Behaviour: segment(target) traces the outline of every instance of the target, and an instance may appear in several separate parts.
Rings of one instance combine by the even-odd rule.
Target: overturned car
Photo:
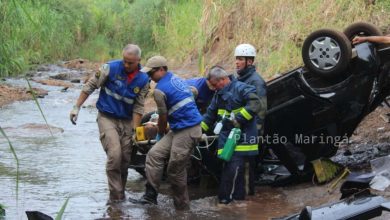
[[[343,33],[327,29],[318,30],[307,37],[302,47],[302,56],[305,66],[294,70],[268,82],[268,110],[265,125],[265,135],[276,137],[265,141],[265,145],[271,147],[290,173],[303,177],[312,174],[310,161],[323,157],[332,157],[337,151],[337,145],[343,141],[347,141],[363,118],[381,104],[390,93],[390,48],[381,48],[371,43],[363,43],[352,47],[351,40],[358,35],[381,35],[380,31],[374,26],[366,23],[356,23],[347,28]],[[300,172],[299,165],[303,165],[304,172]]]
[[[374,26],[366,23],[356,23],[347,28],[343,33],[328,29],[319,30],[308,36],[304,42],[302,50],[302,57],[305,65],[286,73],[279,77],[267,82],[268,104],[264,135],[261,139],[263,162],[276,162],[271,155],[276,155],[279,162],[285,166],[291,175],[289,180],[298,180],[305,176],[312,176],[310,161],[323,157],[332,157],[337,151],[337,144],[348,139],[361,121],[390,95],[390,47],[381,48],[371,43],[364,43],[353,46],[350,41],[357,35],[381,35],[380,31]],[[193,156],[192,167],[194,171],[189,173],[189,179],[196,179],[203,175],[211,174],[218,181],[220,169],[213,142],[215,136],[205,136],[196,148]],[[147,140],[136,143],[130,168],[136,169],[139,173],[144,174],[144,167],[145,155],[155,142],[152,135],[148,135]],[[143,122],[149,121],[153,112],[144,116]]]

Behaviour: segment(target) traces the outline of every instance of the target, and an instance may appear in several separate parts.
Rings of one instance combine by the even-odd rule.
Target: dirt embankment
[[[352,136],[350,138],[348,144],[344,144],[340,147],[336,156],[332,160],[336,161],[354,170],[359,170],[369,168],[371,160],[380,157],[385,156],[390,154],[390,123],[388,122],[390,119],[390,108],[385,106],[379,106],[376,110],[369,114],[359,125]]]

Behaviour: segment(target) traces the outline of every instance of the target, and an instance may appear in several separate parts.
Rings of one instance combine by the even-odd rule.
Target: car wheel
[[[321,29],[312,33],[305,39],[302,50],[302,55],[303,61],[306,67],[312,72],[322,77],[330,78],[338,76],[344,72],[347,69],[352,56],[351,44],[347,37],[342,33],[334,30],[326,29]]]
[[[344,31],[344,33],[351,42],[356,36],[379,36],[383,35],[379,28],[372,24],[364,22],[356,22],[347,27]]]

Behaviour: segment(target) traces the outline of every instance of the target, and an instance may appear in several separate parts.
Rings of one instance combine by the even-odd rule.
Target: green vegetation
[[[13,155],[16,162],[16,200],[18,200],[19,184],[19,160],[16,153],[14,148],[11,142],[6,134],[2,128],[0,126],[0,132],[4,137],[8,143],[10,149]],[[2,208],[1,204],[0,203],[0,208]]]
[[[70,198],[68,197],[63,204],[61,208],[57,214],[56,218],[54,219],[56,220],[60,220],[64,217],[63,216],[64,213]]]
[[[0,206],[0,219],[4,219],[4,218],[6,214],[5,208],[1,203]]]
[[[144,55],[153,54],[152,52],[162,49],[160,45],[168,43],[162,39],[168,35],[163,35],[165,23],[173,5],[183,5],[182,1],[175,1],[154,0],[140,1],[114,0],[110,1],[100,0],[70,0],[66,1],[52,0],[45,1],[27,0],[12,0],[8,1],[0,0],[0,33],[0,55],[0,76],[9,76],[19,74],[31,65],[46,62],[51,62],[61,59],[70,59],[80,57],[100,62],[120,56],[121,48],[128,43],[138,43],[144,51]],[[201,1],[198,2],[197,10],[201,11]],[[185,42],[184,35],[177,44]],[[189,22],[196,22],[196,18],[192,18]],[[192,27],[188,23],[182,25]],[[192,0],[193,4],[198,1]]]
[[[252,43],[258,50],[257,65],[260,71],[267,77],[271,77],[276,73],[281,73],[296,67],[302,63],[301,56],[301,47],[307,35],[316,30],[322,28],[332,28],[341,31],[353,22],[360,21],[366,21],[377,25],[382,28],[388,28],[390,19],[390,9],[388,1],[384,0],[377,0],[375,5],[367,3],[370,1],[362,0],[351,1],[345,0],[329,0],[327,1],[317,0],[244,0],[221,7],[217,7],[217,11],[219,15],[215,31],[208,38],[220,39],[212,44],[211,51],[208,55],[209,59],[213,62],[227,61],[233,64],[233,51],[236,45],[242,43]]]
[[[98,60],[106,59],[110,54],[117,55],[109,51],[118,51],[126,39],[122,39],[128,30],[118,31],[122,26],[126,28],[125,21],[130,19],[130,15],[127,13],[129,4],[124,1],[85,0],[85,1],[72,0],[66,1],[53,0],[47,1],[25,0],[16,0],[6,1],[0,0],[0,21],[2,24],[0,28],[1,34],[0,39],[2,43],[0,49],[0,53],[5,55],[0,57],[0,75],[5,76],[17,74],[26,69],[29,64],[34,64],[81,56]]]
[[[300,52],[303,41],[308,34],[316,29],[326,27],[342,30],[351,23],[357,21],[366,21],[374,23],[384,29],[388,28],[390,19],[390,3],[386,0],[377,0],[374,5],[365,0],[330,0],[325,2],[321,0],[202,0],[70,0],[66,1],[52,0],[41,1],[33,0],[0,0],[0,43],[0,76],[16,75],[27,69],[30,65],[80,57],[100,62],[120,56],[121,48],[128,43],[136,43],[142,47],[144,60],[152,55],[159,54],[167,56],[175,68],[187,63],[198,63],[199,73],[203,72],[205,67],[216,64],[226,63],[228,67],[233,67],[233,49],[237,44],[246,42],[255,45],[259,52],[257,60],[260,71],[267,76],[293,68],[301,63]]]
[[[40,111],[41,115],[44,120],[49,131],[52,137],[54,137],[50,126],[49,125],[46,118],[40,105],[37,99],[35,92],[32,87],[30,83],[30,82],[26,76],[25,79],[27,82],[29,88],[29,92],[30,91],[34,101],[37,106],[39,111]]]

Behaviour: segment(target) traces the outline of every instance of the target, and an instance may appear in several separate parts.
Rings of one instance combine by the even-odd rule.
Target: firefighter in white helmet
[[[256,70],[254,63],[256,55],[256,49],[250,44],[239,44],[235,49],[234,55],[236,60],[235,65],[236,63],[237,79],[240,81],[246,83],[255,87],[257,96],[260,98],[261,103],[261,107],[257,115],[256,123],[259,136],[262,136],[264,131],[264,121],[266,113],[267,107],[266,86],[265,82],[261,76]],[[263,155],[264,147],[260,141],[259,146],[260,157],[255,155],[248,160],[250,166],[249,173],[248,194],[253,196],[254,190],[255,168],[260,159]]]

